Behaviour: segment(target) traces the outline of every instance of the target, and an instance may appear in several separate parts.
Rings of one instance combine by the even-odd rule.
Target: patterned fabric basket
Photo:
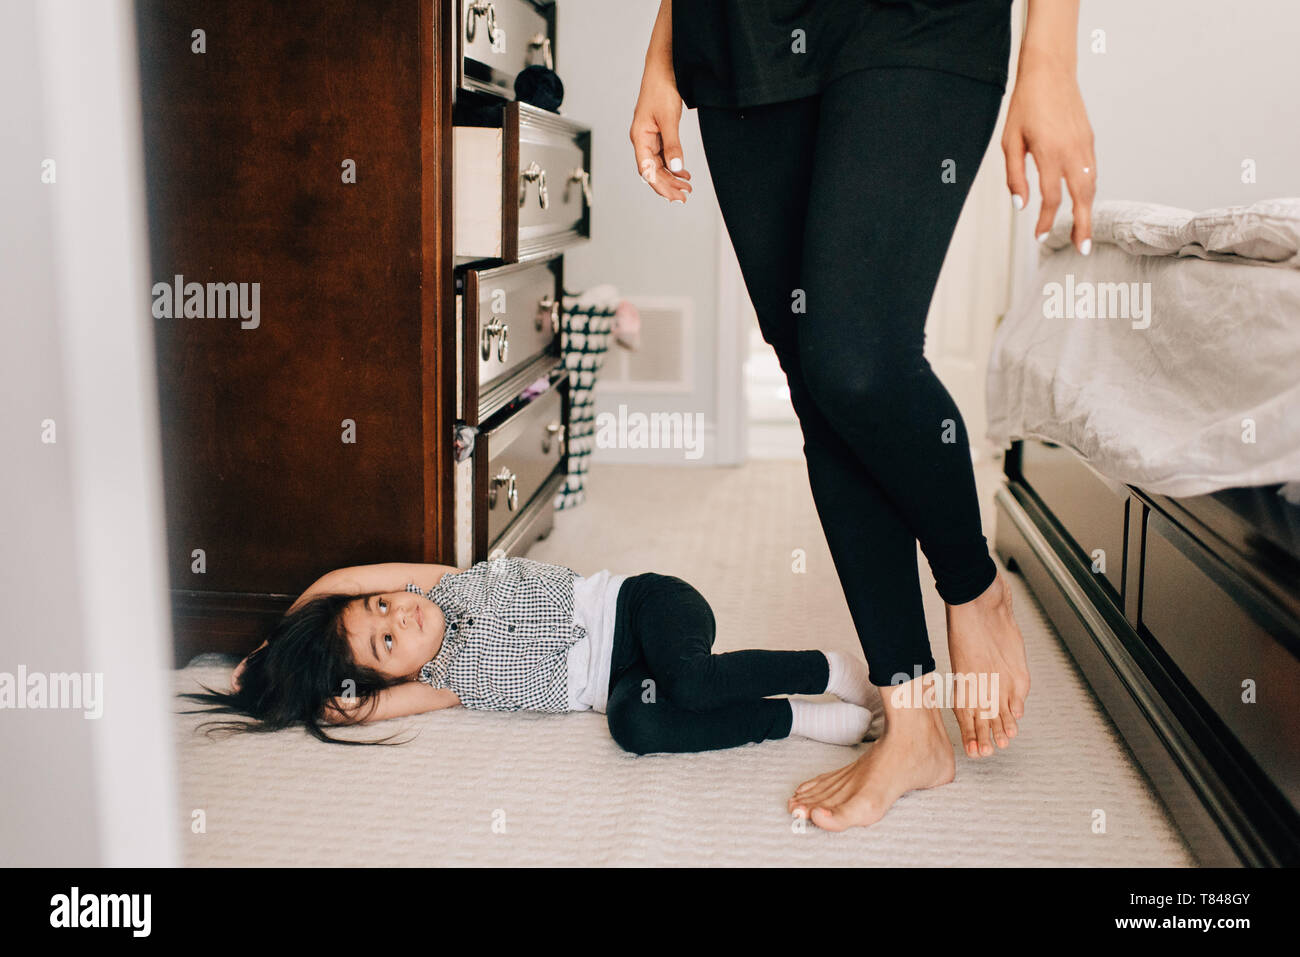
[[[616,306],[612,304],[578,305],[578,298],[565,296],[562,303],[561,353],[569,378],[571,404],[568,437],[568,473],[565,483],[555,496],[556,510],[575,507],[583,502],[585,495],[585,479],[595,442],[594,388],[598,374],[611,343]]]

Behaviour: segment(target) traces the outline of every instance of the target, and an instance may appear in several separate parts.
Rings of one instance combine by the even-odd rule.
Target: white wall
[[[4,469],[0,471],[0,577],[6,588],[0,607],[0,672],[102,674],[102,718],[86,719],[83,710],[0,709],[0,865],[167,865],[177,863],[178,818],[171,746],[168,656],[170,637],[145,225],[133,11],[127,1],[10,0],[0,7],[0,277],[4,344],[0,357]],[[42,162],[55,160],[55,182],[42,183]],[[44,420],[53,420],[56,442],[42,442]]]
[[[1194,210],[1251,203],[1260,199],[1300,195],[1300,122],[1295,97],[1300,68],[1296,39],[1300,36],[1300,5],[1290,0],[1082,0],[1079,25],[1078,78],[1094,132],[1098,168],[1097,201],[1116,199],[1149,201]],[[1031,236],[1040,198],[1035,183],[1031,207],[1017,217],[1016,292],[1023,294],[1037,258],[1037,247]],[[1242,183],[1242,162],[1253,158],[1259,180],[1253,184]],[[1104,32],[1105,52],[1094,51],[1094,31]],[[1067,192],[1063,210],[1070,210]]]
[[[1300,195],[1300,116],[1295,99],[1300,70],[1300,6],[1291,0],[1083,0],[1080,18],[1079,80],[1096,135],[1099,198],[1145,200],[1197,210],[1251,202],[1265,198]],[[1257,161],[1259,182],[1250,186],[1241,182],[1241,163],[1249,157]],[[1106,53],[1091,52],[1093,30],[1105,31]]]
[[[630,411],[700,413],[710,426],[716,421],[717,407],[713,374],[717,356],[718,238],[721,221],[701,143],[696,111],[683,109],[680,132],[686,167],[692,174],[693,193],[684,206],[672,206],[641,180],[628,134],[639,90],[646,52],[660,0],[559,0],[557,7],[557,71],[565,85],[562,113],[593,128],[593,240],[565,253],[565,286],[574,291],[605,283],[615,284],[624,298],[684,297],[691,300],[694,324],[692,390],[688,393],[633,394],[598,388],[596,411],[616,413],[620,402]],[[702,459],[688,461],[680,455],[654,457],[655,464],[712,464],[715,447],[711,434]],[[637,450],[599,449],[593,453],[596,461],[645,460]],[[655,334],[652,327],[643,329],[643,336]]]

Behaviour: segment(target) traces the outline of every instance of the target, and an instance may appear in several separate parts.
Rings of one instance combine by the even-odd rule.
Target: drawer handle
[[[476,34],[476,25],[478,17],[483,15],[486,19],[487,35],[490,44],[495,48],[497,41],[497,29],[494,4],[483,0],[475,0],[471,3],[467,13],[466,34],[468,42],[473,42]]]
[[[592,199],[590,187],[590,175],[587,170],[579,168],[574,170],[569,178],[569,182],[578,181],[581,185],[586,206],[590,208],[592,205]],[[567,199],[567,183],[566,185],[566,201]]]
[[[493,338],[497,337],[497,345],[498,361],[505,362],[508,352],[508,325],[504,322],[494,313],[491,321],[483,327],[480,340],[481,358],[485,361],[489,360],[491,356]]]
[[[560,322],[560,302],[552,297],[546,297],[540,300],[535,319],[535,331],[542,331],[545,316],[549,314],[551,329],[553,334],[558,333]]]
[[[519,204],[521,208],[526,204],[527,187],[528,181],[538,180],[538,192],[541,209],[548,209],[548,196],[545,170],[538,165],[534,160],[521,174]]]
[[[551,436],[556,436],[560,450],[562,456],[565,436],[565,426],[561,423],[551,423],[546,428],[547,435],[544,437],[542,447],[543,452],[549,454],[551,450]]]
[[[543,57],[545,68],[553,70],[553,61],[551,49],[551,42],[550,37],[538,32],[530,41],[529,44],[530,51],[540,47],[545,55]]]
[[[507,485],[506,501],[508,510],[517,510],[518,494],[516,476],[509,468],[503,466],[498,475],[493,478],[489,493],[489,508],[495,508],[497,496],[497,487],[501,485]]]

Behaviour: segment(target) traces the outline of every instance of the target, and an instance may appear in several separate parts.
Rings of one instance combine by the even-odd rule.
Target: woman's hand
[[[1007,182],[1017,209],[1024,209],[1029,199],[1025,168],[1025,152],[1033,154],[1043,202],[1034,234],[1041,243],[1052,226],[1061,198],[1060,181],[1064,177],[1073,201],[1073,243],[1086,256],[1091,250],[1091,217],[1097,174],[1093,134],[1076,79],[1078,0],[1030,0],[1016,83],[1009,106],[1001,145],[1006,158]]]
[[[1009,108],[1002,143],[1006,161],[1008,186],[1019,209],[1028,203],[1028,187],[1025,172],[1025,152],[1032,153],[1039,175],[1042,204],[1034,235],[1040,240],[1051,227],[1061,200],[1060,180],[1064,177],[1073,202],[1073,243],[1085,256],[1091,249],[1091,209],[1094,198],[1097,172],[1094,151],[1094,137],[1077,83],[1070,73],[1044,66],[1031,68],[1018,76]]]
[[[648,54],[629,136],[632,143],[639,176],[659,194],[672,202],[685,203],[692,189],[689,183],[690,174],[685,168],[678,132],[683,103],[677,89],[671,59],[671,6],[666,0],[661,6]]]

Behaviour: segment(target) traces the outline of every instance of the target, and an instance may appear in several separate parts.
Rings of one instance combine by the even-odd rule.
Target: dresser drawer
[[[501,538],[515,519],[521,515],[565,460],[567,413],[565,398],[567,387],[567,376],[492,427],[480,433],[476,450],[476,505],[481,503],[486,519],[486,536],[489,548]],[[545,502],[544,507],[553,510],[553,503]]]
[[[464,271],[461,278],[462,357],[464,405],[460,415],[467,424],[478,425],[557,363],[558,357],[562,280],[560,256],[540,261]]]
[[[1300,809],[1300,660],[1288,645],[1286,616],[1259,593],[1253,593],[1234,573],[1158,512],[1151,512],[1145,537],[1140,610],[1141,631],[1154,641],[1295,808]],[[1243,701],[1247,681],[1253,684],[1253,700]]]
[[[456,264],[486,260],[513,262],[548,257],[590,236],[591,170],[591,130],[560,116],[524,103],[512,102],[477,113],[501,119],[499,125],[458,125],[453,128],[453,247]]]
[[[513,100],[515,78],[525,67],[536,64],[554,69],[555,9],[553,3],[534,3],[529,0],[459,0],[460,26],[458,37],[458,84],[461,88]]]
[[[1022,446],[1020,470],[1024,480],[1058,520],[1076,547],[1080,558],[1093,570],[1097,579],[1108,586],[1117,607],[1122,594],[1125,550],[1125,525],[1129,495],[1125,486],[1100,476],[1069,448],[1027,439]]]

